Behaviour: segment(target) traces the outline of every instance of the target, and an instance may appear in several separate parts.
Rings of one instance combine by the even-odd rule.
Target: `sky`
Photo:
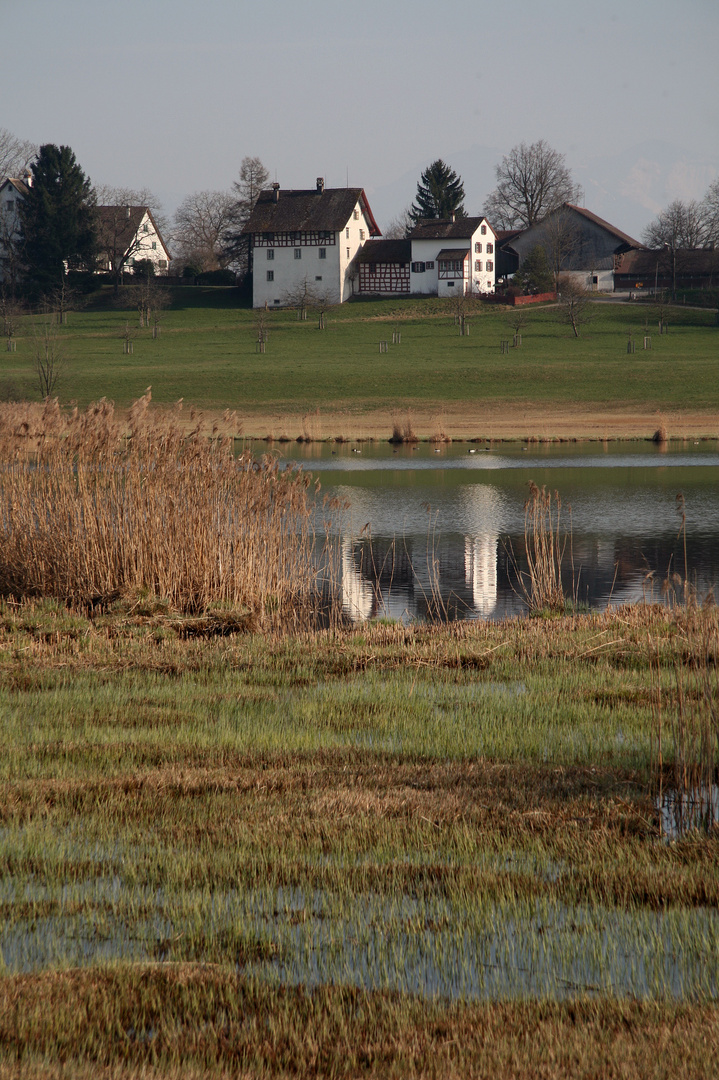
[[[422,168],[441,157],[462,176],[468,213],[477,214],[494,183],[494,168],[515,144],[543,139],[560,152],[585,191],[585,206],[635,237],[672,198],[700,198],[719,171],[719,3],[715,0],[543,0],[458,0],[442,5],[433,0],[272,0],[192,0],[0,0],[4,85],[0,125],[22,139],[68,145],[93,183],[152,189],[171,214],[186,194],[201,190],[228,190],[237,178],[243,156],[258,156],[283,188],[312,188],[320,175],[329,187],[363,186],[381,228],[411,203]]]

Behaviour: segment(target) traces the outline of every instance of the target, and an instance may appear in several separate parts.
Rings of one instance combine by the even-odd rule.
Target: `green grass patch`
[[[648,310],[630,305],[596,303],[594,317],[576,341],[553,307],[529,312],[521,347],[501,355],[500,340],[510,337],[505,310],[483,304],[471,319],[471,336],[459,337],[449,303],[434,299],[350,302],[328,313],[326,330],[320,332],[311,316],[301,323],[292,311],[270,311],[267,353],[256,353],[255,316],[233,289],[177,288],[157,340],[150,329],[134,329],[133,355],[123,355],[124,325],[137,326],[137,313],[112,306],[111,292],[103,292],[88,309],[75,313],[56,331],[67,361],[58,390],[62,400],[84,405],[105,396],[126,407],[151,384],[155,402],[170,403],[181,398],[205,408],[297,412],[316,409],[351,409],[357,413],[390,405],[401,407],[533,402],[581,406],[596,403],[624,408],[716,409],[719,405],[719,370],[716,363],[717,331],[713,312],[680,307],[671,310],[669,335],[653,334],[651,352],[640,349]],[[0,369],[0,395],[38,397],[33,372],[33,341],[27,319],[17,339],[17,352],[3,357]],[[401,329],[402,341],[386,355],[379,354],[379,340],[391,340],[393,329]],[[640,344],[635,354],[627,358],[626,343],[630,330]]]

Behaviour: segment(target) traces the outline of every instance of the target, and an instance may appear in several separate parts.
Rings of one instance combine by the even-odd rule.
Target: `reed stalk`
[[[189,434],[182,430],[177,414],[157,420],[149,410],[149,392],[130,409],[128,432],[118,423],[112,404],[104,400],[82,413],[63,415],[54,402],[48,402],[42,414],[20,420],[0,416],[0,594],[14,597],[49,596],[75,607],[91,607],[147,593],[183,612],[205,612],[215,604],[242,610],[253,625],[310,625],[322,605],[322,577],[329,546],[316,538],[309,476],[298,470],[281,470],[275,458],[233,454],[233,441],[216,431],[208,437],[199,422]]]

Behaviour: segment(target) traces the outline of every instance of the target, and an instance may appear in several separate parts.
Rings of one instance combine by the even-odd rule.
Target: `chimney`
[[[28,167],[24,173],[23,179],[27,187],[32,187],[33,183],[33,175],[30,169]]]
[[[323,177],[318,177],[316,181],[316,189],[318,193],[322,194],[324,191],[324,186],[325,186]]]
[[[277,181],[272,184],[273,195],[274,201],[277,202],[279,201],[280,185]]]

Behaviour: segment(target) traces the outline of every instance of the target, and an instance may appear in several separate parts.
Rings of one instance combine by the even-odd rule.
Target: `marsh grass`
[[[312,624],[323,605],[323,573],[330,555],[328,540],[316,541],[309,476],[298,470],[281,470],[276,458],[233,454],[234,441],[217,426],[206,432],[199,416],[188,433],[179,423],[179,412],[159,419],[151,414],[149,390],[131,409],[127,431],[117,422],[112,404],[103,400],[82,413],[65,414],[49,399],[43,409],[5,410],[0,418],[0,451],[4,462],[0,476],[0,590],[5,597],[49,596],[78,607],[105,606],[120,599],[144,603],[149,596],[179,612],[199,614],[222,605],[253,626]]]
[[[529,496],[525,503],[524,552],[527,570],[520,569],[513,551],[509,551],[510,561],[514,568],[518,591],[530,612],[534,614],[563,612],[576,606],[579,581],[575,580],[571,523],[571,507],[569,530],[562,526],[562,500],[558,491],[550,492],[543,485],[541,489],[531,480],[529,486]],[[571,594],[566,594],[562,573],[567,546],[569,544],[572,575]]]
[[[708,620],[687,632],[688,661],[683,664],[676,660],[673,667],[674,685],[663,689],[659,661],[653,669],[652,688],[653,727],[652,738],[652,779],[655,798],[661,814],[661,827],[671,839],[683,836],[695,829],[710,832],[719,828],[719,631]]]
[[[0,1075],[40,1075],[64,1060],[67,1075],[89,1070],[286,1075],[538,1075],[616,1075],[652,1075],[659,1039],[663,1074],[701,1076],[715,1074],[719,940],[719,836],[687,836],[663,845],[651,796],[652,665],[667,690],[679,665],[688,681],[705,639],[719,631],[717,608],[634,608],[583,617],[424,627],[385,624],[294,635],[191,635],[181,630],[198,619],[148,601],[87,613],[48,600],[0,604],[0,916],[0,951],[7,965],[0,981]]]

